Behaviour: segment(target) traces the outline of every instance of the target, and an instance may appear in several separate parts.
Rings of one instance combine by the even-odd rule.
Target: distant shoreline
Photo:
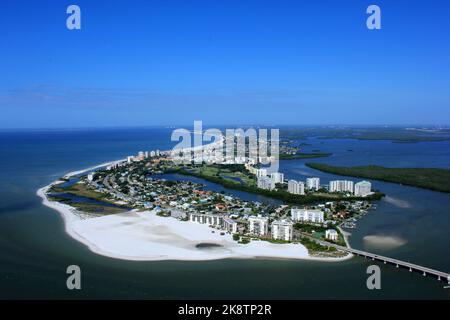
[[[343,167],[333,166],[321,163],[306,163],[305,165],[310,168],[324,172],[345,176],[349,176],[359,178],[363,178],[405,185],[435,191],[446,193],[450,193],[450,170],[446,169],[430,168],[392,168],[373,165],[365,166]]]
[[[293,160],[306,159],[319,158],[328,157],[332,155],[332,153],[321,153],[317,152],[319,153],[310,153],[290,154],[280,154],[279,157],[280,160]]]

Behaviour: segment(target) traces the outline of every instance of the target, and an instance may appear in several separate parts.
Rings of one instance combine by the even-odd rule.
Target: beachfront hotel
[[[252,216],[248,218],[249,224],[249,233],[255,235],[260,236],[264,236],[268,234],[268,217],[254,216]]]
[[[194,213],[189,214],[189,221],[192,222],[218,227],[222,229],[231,233],[237,233],[237,222],[228,217],[222,215],[208,214]]]
[[[227,231],[234,234],[235,233],[237,233],[237,222],[228,217],[224,217],[222,221],[222,228]]]
[[[307,178],[306,181],[306,186],[308,190],[315,190],[315,191],[319,190],[320,186],[320,178],[316,177],[312,177],[314,178]]]
[[[293,223],[289,221],[283,220],[279,220],[281,221],[274,221],[271,225],[271,234],[273,239],[279,240],[292,241],[293,233]]]
[[[293,180],[289,180],[288,183],[288,192],[292,194],[304,195],[305,193],[304,191],[305,187],[304,183],[300,181]]]
[[[223,216],[221,215],[207,214],[195,213],[191,213],[189,216],[189,220],[190,222],[194,222],[202,224],[206,224],[220,227],[222,224]]]
[[[324,212],[320,210],[316,209],[306,209],[292,208],[291,211],[291,219],[294,221],[310,222],[319,223],[323,223],[324,221]]]

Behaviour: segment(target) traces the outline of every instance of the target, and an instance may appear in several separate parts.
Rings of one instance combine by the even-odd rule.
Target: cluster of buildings
[[[128,156],[127,157],[127,163],[129,164],[136,161],[142,161],[145,159],[147,159],[153,157],[158,157],[162,154],[160,150],[156,150],[152,151],[140,151],[139,150],[138,155],[132,156],[134,155]]]
[[[249,224],[249,233],[255,236],[264,237],[271,236],[271,238],[277,240],[292,241],[293,237],[293,222],[286,220],[279,220],[273,221],[270,225],[270,235],[269,233],[269,221],[268,217],[258,216],[253,216],[248,218]]]
[[[237,222],[230,218],[226,216],[222,215],[213,214],[191,213],[189,216],[189,221],[198,223],[202,224],[206,224],[223,229],[224,230],[231,233],[237,233],[237,226],[238,228]]]
[[[261,238],[270,238],[275,240],[292,241],[294,234],[294,223],[299,222],[311,223],[317,225],[324,224],[324,213],[321,209],[291,208],[290,212],[292,216],[273,220],[272,223],[268,216],[256,215],[250,215],[245,220],[241,220],[240,223],[245,222],[246,226],[245,233],[249,235]],[[189,221],[208,225],[234,234],[243,231],[238,226],[238,222],[234,220],[229,216],[225,215],[196,213],[189,214]],[[339,235],[335,229],[327,229],[325,233],[325,238],[332,241],[338,241]]]
[[[112,197],[135,206],[158,210],[167,210],[182,213],[179,217],[184,218],[193,223],[206,224],[232,234],[246,234],[263,238],[270,238],[275,240],[292,241],[294,233],[293,223],[300,222],[324,225],[328,223],[325,219],[325,213],[330,216],[332,210],[323,205],[319,205],[312,209],[308,208],[291,208],[285,211],[286,206],[280,206],[277,210],[264,210],[266,205],[258,206],[258,202],[248,202],[235,198],[208,191],[200,190],[198,185],[187,182],[166,183],[165,179],[153,179],[147,176],[149,170],[154,173],[161,169],[170,152],[156,151],[141,151],[135,156],[129,156],[126,161],[118,162],[107,167],[105,172],[98,176],[94,173],[88,174],[87,181],[108,193]],[[287,183],[287,191],[292,194],[304,195],[306,190],[315,191],[321,189],[319,177],[307,178],[305,182],[293,180],[285,181],[283,172],[270,172],[265,168],[255,168],[253,163],[245,156],[244,159],[235,159],[234,163],[244,162],[246,169],[256,176],[258,189],[274,190],[278,185]],[[362,181],[355,184],[351,181],[337,180],[329,183],[329,192],[349,192],[362,197],[371,194],[371,183],[367,181]],[[325,231],[325,238],[334,241],[338,240],[338,233],[333,228]],[[202,146],[202,157],[214,157],[215,153],[211,147]],[[150,160],[143,162],[139,162],[146,159]]]
[[[349,180],[334,180],[329,182],[328,188],[328,192],[335,192],[350,193],[360,197],[364,197],[373,194],[371,183],[368,181],[362,181],[355,183]],[[273,190],[276,188],[276,184],[285,184],[284,173],[276,172],[269,174],[265,168],[251,170],[256,176],[257,180],[257,187],[266,190]],[[320,178],[316,177],[311,177],[306,179],[306,181],[288,180],[287,183],[287,191],[292,194],[301,195],[305,195],[306,190],[315,192],[321,189]]]
[[[292,208],[291,211],[291,218],[293,221],[304,222],[320,223],[324,223],[324,213],[322,210],[318,209],[309,209],[305,208],[301,209],[297,208]]]
[[[260,215],[256,216],[253,215],[248,217],[246,224],[246,233],[252,236],[264,238],[270,238],[277,240],[292,241],[293,237],[293,222],[285,219],[280,220],[276,220],[269,224],[269,217]],[[204,224],[232,233],[238,233],[238,222],[237,222],[228,216],[215,214],[190,213],[188,221],[197,223]]]
[[[373,194],[372,190],[371,189],[371,183],[368,181],[361,181],[355,184],[354,183],[353,181],[345,180],[335,180],[329,182],[329,192],[345,192],[353,194],[356,196],[363,197]]]
[[[305,189],[314,191],[318,191],[320,188],[320,179],[315,177],[311,178],[307,178],[306,181],[306,185],[303,181],[289,180],[288,183],[288,192],[292,194],[304,195],[305,193]]]
[[[264,168],[259,168],[261,169],[255,169],[254,174],[256,175],[257,181],[257,187],[263,189],[267,190],[271,190],[275,189],[277,183],[278,184],[283,184],[284,182],[284,174],[279,172],[275,172],[268,174],[268,170]]]

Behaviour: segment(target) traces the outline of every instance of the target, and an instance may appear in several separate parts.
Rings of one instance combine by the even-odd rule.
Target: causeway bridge
[[[389,264],[394,265],[398,268],[400,267],[408,269],[411,272],[420,272],[425,276],[429,275],[434,277],[441,281],[447,281],[450,285],[450,274],[408,262],[375,254],[364,251],[351,248],[350,246],[346,247],[312,238],[313,239],[320,244],[326,246],[330,246],[334,247],[339,250],[343,251],[375,261],[379,261],[385,264]]]
[[[351,248],[345,247],[337,246],[337,250],[338,249],[351,253],[355,255],[374,260],[375,261],[380,261],[386,264],[388,263],[394,265],[398,268],[401,267],[409,269],[410,272],[414,272],[413,271],[422,273],[424,277],[425,276],[430,275],[436,277],[440,281],[447,281],[450,285],[450,274],[415,264],[396,259],[383,256]]]

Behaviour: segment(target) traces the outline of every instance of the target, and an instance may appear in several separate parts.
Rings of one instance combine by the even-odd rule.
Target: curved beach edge
[[[343,257],[321,257],[311,256],[302,244],[276,244],[265,241],[252,241],[248,244],[239,244],[233,240],[231,234],[224,234],[217,230],[205,225],[180,221],[174,218],[158,216],[151,211],[139,212],[135,210],[124,213],[93,217],[70,206],[56,201],[50,201],[46,194],[50,187],[65,182],[59,179],[50,184],[37,190],[36,194],[42,199],[42,204],[59,212],[63,219],[65,231],[69,236],[85,245],[94,253],[116,259],[135,261],[165,261],[169,260],[188,261],[202,261],[226,259],[258,259],[311,260],[327,262],[337,262],[350,259],[354,256],[350,253]],[[116,160],[66,174],[63,178],[68,178],[119,162],[124,160]],[[199,249],[198,244],[206,244],[206,249]]]

